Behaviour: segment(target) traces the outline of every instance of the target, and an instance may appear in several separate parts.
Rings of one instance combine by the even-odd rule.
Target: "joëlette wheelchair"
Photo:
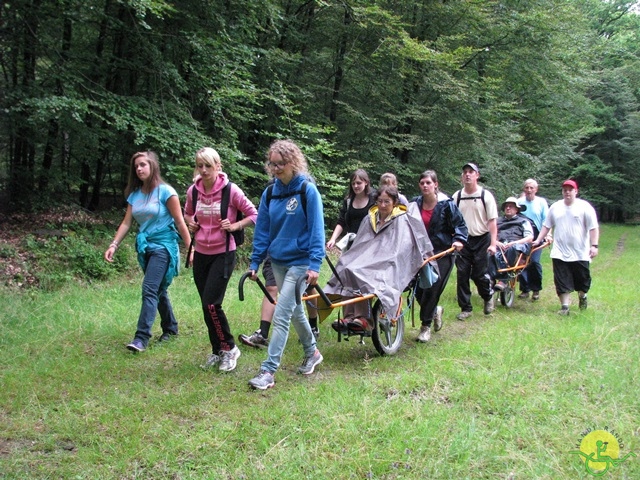
[[[327,296],[319,285],[310,286],[306,287],[306,275],[298,279],[296,291],[299,292],[297,303],[305,302],[313,308],[317,308],[319,322],[322,322],[333,315],[334,311],[338,310],[338,316],[342,317],[339,310],[348,305],[361,302],[368,302],[372,326],[371,330],[353,329],[346,325],[337,330],[339,343],[343,338],[347,342],[351,336],[358,336],[360,343],[364,343],[364,338],[370,337],[375,348],[380,355],[393,355],[398,352],[402,344],[405,327],[404,323],[405,315],[414,306],[417,283],[417,274],[415,279],[406,287],[401,296],[398,310],[394,316],[388,315],[381,302],[375,294],[362,294],[357,290],[349,292],[349,296],[341,295],[335,295]],[[425,259],[420,268],[424,267],[428,263],[449,254],[453,253],[455,249],[453,247],[438,254]],[[244,284],[251,272],[246,272],[239,280],[239,300],[244,302]],[[256,282],[269,302],[276,303],[267,290],[261,280],[257,277]],[[339,280],[336,270],[328,257],[326,258],[332,271]],[[317,305],[310,304],[311,300],[316,300]]]
[[[507,266],[496,270],[499,278],[503,279],[504,287],[499,296],[501,304],[507,308],[511,308],[514,304],[516,293],[516,287],[519,276],[525,268],[527,268],[531,260],[533,253],[549,246],[552,242],[546,241],[531,249],[528,255],[520,252],[513,265],[509,265],[504,250],[502,256]]]

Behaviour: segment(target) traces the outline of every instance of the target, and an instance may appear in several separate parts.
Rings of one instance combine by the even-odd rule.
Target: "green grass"
[[[613,428],[625,443],[621,453],[634,452],[639,456],[609,469],[604,478],[640,479],[640,406],[636,376],[640,358],[640,308],[637,301],[640,242],[638,227],[604,226],[598,255],[592,266],[593,284],[586,312],[573,308],[569,318],[558,316],[548,251],[544,253],[545,287],[537,304],[517,299],[512,310],[499,306],[491,317],[482,316],[480,299],[474,295],[474,315],[466,322],[455,321],[455,274],[443,297],[445,326],[428,345],[414,343],[418,328],[408,318],[404,344],[396,356],[380,357],[368,339],[363,346],[354,340],[338,343],[328,320],[322,324],[319,346],[326,360],[310,378],[295,375],[303,352],[292,331],[275,388],[264,392],[251,391],[246,383],[258,370],[266,352],[243,347],[237,370],[227,375],[199,369],[210,350],[198,298],[189,270],[178,276],[169,290],[182,331],[178,340],[134,356],[123,347],[133,336],[139,308],[140,277],[88,287],[70,286],[56,293],[3,291],[0,348],[0,478],[141,479],[290,479],[305,478],[423,479],[590,478],[578,456],[571,454],[586,428]],[[256,329],[261,294],[255,285],[247,281],[245,302],[238,302],[237,283],[241,270],[234,275],[224,303],[235,335]]]

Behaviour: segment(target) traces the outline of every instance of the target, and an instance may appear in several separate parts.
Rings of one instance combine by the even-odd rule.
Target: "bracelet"
[[[114,240],[110,245],[110,249],[112,247],[117,250],[119,246],[119,242],[118,242]]]
[[[598,248],[598,247],[597,243],[596,245],[591,245],[591,247]]]

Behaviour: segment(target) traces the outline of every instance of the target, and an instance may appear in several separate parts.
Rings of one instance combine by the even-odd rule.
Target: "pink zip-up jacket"
[[[221,216],[220,212],[222,196],[222,189],[230,182],[225,172],[220,172],[210,192],[205,193],[202,181],[199,177],[193,185],[188,188],[185,205],[185,214],[190,216],[195,214],[200,227],[195,234],[195,251],[207,255],[214,255],[226,252],[226,240],[227,232],[220,228]],[[257,211],[254,205],[237,185],[231,186],[227,218],[233,223],[239,210],[255,224],[257,217]],[[230,235],[229,251],[236,250],[236,244],[233,235]],[[198,194],[196,207],[192,201],[192,188],[197,188]]]

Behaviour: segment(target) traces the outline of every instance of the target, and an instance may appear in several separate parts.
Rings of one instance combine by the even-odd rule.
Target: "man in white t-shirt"
[[[560,315],[569,315],[570,292],[577,291],[579,296],[579,307],[582,311],[587,308],[587,294],[591,285],[590,262],[598,253],[599,227],[595,210],[587,201],[577,198],[578,186],[574,180],[565,180],[562,185],[562,191],[563,199],[556,202],[551,206],[535,243],[540,244],[552,228],[554,233],[554,241],[551,251],[554,275],[554,282],[561,305]]]

